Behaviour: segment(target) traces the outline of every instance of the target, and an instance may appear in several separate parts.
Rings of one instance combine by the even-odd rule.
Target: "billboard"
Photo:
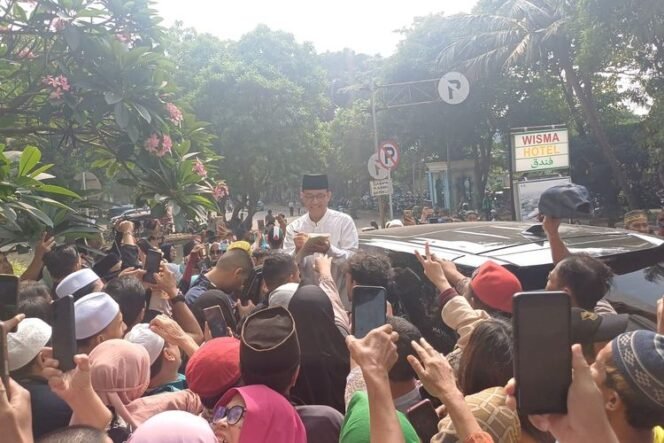
[[[512,133],[512,146],[514,151],[513,160],[513,172],[524,172],[555,169],[569,168],[569,154],[568,133],[567,129],[551,129],[549,130],[543,130],[516,132]]]

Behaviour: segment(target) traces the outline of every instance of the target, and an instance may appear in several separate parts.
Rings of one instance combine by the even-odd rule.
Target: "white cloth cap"
[[[49,341],[52,335],[52,327],[40,319],[36,318],[26,318],[18,324],[16,332],[7,334],[8,358],[9,371],[13,371],[22,368],[32,361]]]
[[[388,222],[387,222],[385,227],[388,228],[402,227],[404,226],[402,221],[398,219],[395,219]]]
[[[56,288],[56,294],[59,299],[68,295],[72,295],[77,291],[92,283],[100,278],[95,272],[88,268],[84,268],[69,275],[60,282]]]
[[[160,336],[152,331],[147,323],[139,323],[132,328],[130,332],[125,335],[124,339],[130,342],[143,346],[148,352],[150,359],[150,364],[152,365],[162,353],[165,343],[164,339]]]
[[[94,292],[83,297],[74,303],[75,317],[76,339],[79,340],[88,338],[97,334],[103,330],[113,321],[120,311],[119,305],[111,296],[103,292]]]
[[[269,307],[281,306],[287,309],[291,299],[299,287],[299,283],[287,283],[276,288],[269,296]]]

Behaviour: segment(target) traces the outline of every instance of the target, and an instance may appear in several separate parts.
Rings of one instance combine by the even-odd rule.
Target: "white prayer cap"
[[[287,309],[291,299],[299,287],[299,283],[287,283],[276,288],[269,296],[269,307],[281,306]]]
[[[150,359],[150,364],[152,365],[162,353],[165,343],[164,339],[150,329],[149,324],[145,323],[141,323],[134,326],[129,333],[125,335],[124,339],[130,342],[143,346],[148,352]]]
[[[113,321],[120,311],[119,305],[107,294],[103,292],[94,292],[83,297],[74,303],[75,314],[75,321],[76,339],[79,340],[91,337],[101,332]]]
[[[8,358],[9,371],[13,371],[21,368],[29,363],[38,355],[41,350],[51,339],[52,329],[49,325],[40,319],[36,318],[26,318],[18,324],[16,332],[7,334]]]
[[[388,228],[402,227],[404,226],[402,221],[398,219],[395,219],[388,222],[387,222],[385,227]]]
[[[59,299],[68,295],[72,295],[77,291],[92,283],[100,278],[95,272],[88,268],[84,268],[69,275],[60,282],[56,288],[56,294]]]

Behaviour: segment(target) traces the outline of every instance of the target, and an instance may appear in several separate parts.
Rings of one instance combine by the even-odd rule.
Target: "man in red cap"
[[[477,268],[470,281],[457,270],[453,262],[437,259],[430,251],[429,245],[425,244],[425,256],[416,251],[416,256],[422,265],[426,276],[440,292],[440,302],[442,306],[442,320],[460,335],[454,351],[447,356],[453,367],[467,343],[472,332],[478,323],[494,316],[512,317],[512,298],[515,293],[522,291],[522,287],[517,277],[502,266],[489,260]]]

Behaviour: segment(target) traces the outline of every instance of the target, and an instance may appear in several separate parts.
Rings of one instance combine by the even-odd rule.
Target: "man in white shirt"
[[[321,253],[330,256],[333,260],[333,273],[340,293],[345,295],[344,286],[344,274],[342,266],[358,247],[359,242],[357,229],[352,218],[348,215],[328,208],[331,197],[327,175],[304,175],[302,185],[301,199],[308,213],[296,219],[287,226],[283,248],[288,253],[296,254],[306,281],[314,260],[307,258],[315,253]],[[310,234],[329,234],[329,237],[325,236],[310,238]]]

